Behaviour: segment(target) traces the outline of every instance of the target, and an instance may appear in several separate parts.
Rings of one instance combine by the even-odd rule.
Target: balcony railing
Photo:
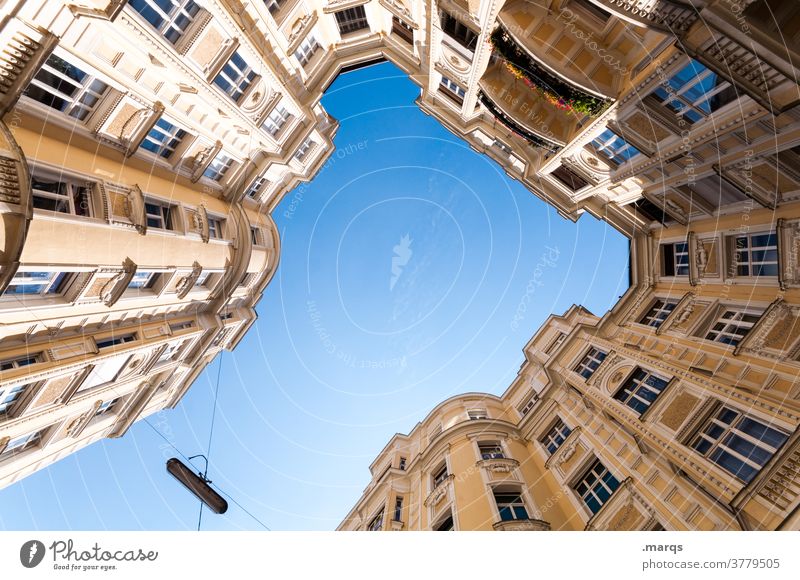
[[[597,0],[599,4],[609,12],[623,19],[654,28],[667,32],[671,35],[678,35],[684,32],[698,19],[700,8],[692,5],[684,5],[681,1],[671,0]]]
[[[533,146],[544,149],[549,152],[554,153],[560,151],[560,146],[545,139],[529,130],[506,114],[482,91],[479,94],[479,100],[487,107],[494,117],[510,130],[526,140]]]
[[[496,54],[503,59],[505,67],[516,77],[520,79],[534,91],[560,109],[590,116],[595,116],[602,112],[610,103],[610,101],[589,93],[567,82],[549,71],[532,58],[526,50],[518,45],[507,31],[501,26],[491,35],[491,43]]]

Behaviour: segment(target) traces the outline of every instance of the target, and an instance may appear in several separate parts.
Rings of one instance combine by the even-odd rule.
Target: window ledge
[[[401,531],[404,527],[404,522],[397,520],[391,520],[390,525],[391,531]]]
[[[490,472],[497,474],[511,474],[519,465],[519,461],[509,458],[494,458],[490,459],[485,459],[479,460],[476,464],[477,466],[485,469]]]
[[[549,531],[551,528],[551,524],[547,521],[535,519],[529,519],[525,520],[512,520],[496,522],[492,526],[495,531]]]
[[[432,507],[439,503],[447,494],[449,487],[449,483],[454,479],[454,475],[450,474],[447,478],[434,488],[424,501],[425,507]]]

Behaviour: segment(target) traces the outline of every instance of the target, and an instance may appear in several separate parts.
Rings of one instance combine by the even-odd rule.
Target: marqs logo
[[[20,550],[20,560],[23,566],[27,568],[33,568],[40,564],[44,557],[46,550],[44,545],[41,541],[35,540],[30,540],[23,544]]]
[[[407,233],[401,239],[399,243],[393,247],[394,255],[392,258],[392,276],[390,280],[390,291],[392,290],[399,279],[403,271],[402,267],[407,265],[413,253],[410,247],[413,240],[412,241]]]

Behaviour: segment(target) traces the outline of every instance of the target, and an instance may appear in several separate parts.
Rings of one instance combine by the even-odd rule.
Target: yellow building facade
[[[375,465],[375,481],[343,527],[368,527],[374,506],[383,505],[382,528],[398,527],[389,516],[399,504],[403,529],[447,528],[448,516],[456,529],[621,527],[746,528],[793,526],[797,497],[795,330],[800,179],[800,93],[796,85],[800,7],[790,2],[639,0],[274,0],[243,2],[235,0],[9,0],[0,5],[0,478],[5,486],[100,438],[120,436],[139,418],[177,404],[190,385],[223,348],[233,349],[255,319],[254,307],[277,268],[281,245],[271,213],[295,185],[312,178],[332,152],[337,125],[318,102],[340,72],[388,59],[421,88],[417,104],[571,220],[588,211],[631,238],[632,289],[601,319],[578,308],[550,320],[529,345],[519,380],[500,398],[467,395],[444,403],[408,437],[396,437]],[[726,471],[689,437],[727,401],[777,433],[757,474]],[[571,491],[593,453],[619,485],[597,513]],[[659,395],[639,418],[616,398],[616,385],[640,376],[640,368],[652,372]],[[591,382],[577,380],[574,369],[591,347],[603,353]],[[552,456],[539,444],[557,419],[564,422],[563,440]],[[530,515],[509,525],[493,496],[511,511]],[[499,446],[483,459],[484,429]],[[444,464],[447,472],[433,487],[428,476]],[[461,422],[473,406],[488,417]]]

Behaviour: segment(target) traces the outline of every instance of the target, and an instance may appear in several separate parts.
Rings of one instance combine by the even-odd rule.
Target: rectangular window
[[[224,91],[234,102],[238,103],[254,80],[257,76],[238,52],[234,52],[231,57],[219,73],[214,79],[214,84]]]
[[[737,91],[731,84],[708,69],[698,61],[690,59],[689,63],[672,76],[668,81],[668,85],[660,85],[652,94],[657,102],[675,117],[676,122],[681,120],[691,125],[701,120],[737,98]]]
[[[550,345],[545,349],[545,354],[549,355],[553,353],[564,341],[566,337],[566,333],[560,332]]]
[[[7,416],[17,401],[22,395],[33,383],[25,383],[21,384],[5,386],[0,387],[0,418]]]
[[[65,288],[67,284],[68,272],[26,271],[17,271],[11,282],[3,293],[4,296],[19,295],[29,295],[52,296],[60,294]]]
[[[0,360],[0,371],[4,371],[18,368],[22,368],[37,363],[43,362],[42,353],[37,353],[33,354],[28,354]]]
[[[641,414],[645,412],[661,393],[667,385],[669,380],[637,367],[633,374],[621,387],[613,397],[622,402]]]
[[[382,531],[383,527],[384,510],[382,509],[370,522],[367,527],[367,531]]]
[[[350,33],[369,28],[365,10],[363,4],[355,7],[336,12],[335,16],[340,33],[342,36]]]
[[[478,444],[480,455],[483,460],[494,459],[501,459],[505,458],[502,448],[499,442],[495,441],[488,441],[486,442],[479,442]]]
[[[763,232],[761,233],[736,235],[729,237],[732,257],[731,271],[737,276],[749,276],[753,277],[764,276],[778,276],[778,258],[777,235],[773,232]]]
[[[277,136],[280,131],[285,125],[291,116],[288,110],[284,107],[280,105],[277,105],[267,118],[262,126],[268,133],[274,137]]]
[[[442,76],[440,81],[440,85],[444,90],[446,94],[456,97],[454,100],[459,103],[462,103],[465,96],[465,90],[453,81],[446,77]]]
[[[392,16],[392,32],[410,44],[413,44],[413,28],[400,19],[396,16]]]
[[[109,89],[107,84],[53,53],[30,82],[24,93],[28,97],[81,121],[86,120]]]
[[[99,340],[96,341],[97,348],[101,349],[126,343],[136,341],[137,337],[136,333],[126,333],[128,334],[119,335]]]
[[[519,411],[522,416],[524,416],[531,411],[535,404],[537,399],[534,395]]]
[[[99,416],[103,415],[112,411],[119,401],[119,398],[115,398],[111,400],[104,401],[100,406],[95,413],[95,416]]]
[[[663,261],[662,266],[664,276],[689,276],[689,254],[687,242],[675,242],[677,243],[663,244],[661,245]]]
[[[754,309],[747,309],[729,308],[724,310],[712,325],[705,337],[706,339],[734,346],[739,344],[758,320],[760,318],[762,311]]]
[[[571,169],[563,165],[559,165],[550,175],[555,178],[572,192],[576,192],[588,186],[589,184],[586,180]]]
[[[394,521],[399,522],[401,521],[403,502],[403,498],[399,496],[396,499],[394,511]]]
[[[563,443],[570,434],[571,430],[560,418],[541,440],[542,443],[551,456]]]
[[[149,132],[141,144],[140,147],[157,155],[166,159],[170,158],[185,136],[186,132],[162,118],[160,118]]]
[[[659,328],[679,302],[677,300],[665,299],[658,299],[638,323],[656,328]]]
[[[195,281],[194,287],[201,287],[205,285],[212,272],[204,270],[200,274]]]
[[[165,349],[161,354],[156,364],[162,364],[176,360],[179,352],[184,343],[183,340],[179,342],[169,343]]]
[[[439,470],[434,473],[432,478],[433,484],[433,488],[435,488],[446,480],[449,474],[445,463]]]
[[[487,412],[484,410],[468,410],[468,416],[469,420],[482,420],[488,418]]]
[[[285,0],[264,0],[264,4],[268,9],[271,15],[275,15],[280,9]]]
[[[452,516],[452,512],[448,512],[446,516],[442,519],[433,527],[433,531],[455,531],[454,520]]]
[[[137,270],[128,284],[127,288],[132,289],[147,289],[152,287],[155,282],[157,273],[150,271],[143,271]]]
[[[186,32],[189,26],[196,17],[200,10],[199,6],[192,0],[128,0],[128,4],[135,10],[166,39],[174,45]]]
[[[108,358],[92,366],[91,370],[82,383],[76,392],[82,392],[100,385],[103,385],[114,381],[121,371],[127,364],[132,355],[125,353]]]
[[[223,224],[225,220],[218,218],[209,217],[208,219],[209,237],[212,239],[223,239]]]
[[[267,178],[262,176],[255,179],[248,190],[246,196],[251,199],[255,199],[260,196],[261,191],[267,189],[270,183]]]
[[[50,178],[40,174],[34,174],[31,182],[33,198],[33,208],[87,217],[93,216],[92,199],[92,191],[94,186],[93,182],[72,180],[62,176]]]
[[[599,460],[595,460],[589,468],[574,487],[584,504],[588,507],[592,514],[597,513],[600,509],[609,499],[620,483]]]
[[[301,43],[299,47],[295,50],[294,55],[298,60],[301,66],[305,67],[310,61],[314,54],[320,47],[316,39],[313,35],[308,35]]]
[[[529,519],[527,511],[520,492],[503,492],[495,490],[493,493],[496,504],[500,515],[501,521],[524,520]]]
[[[169,230],[173,230],[171,215],[171,207],[168,203],[150,199],[145,199],[146,220],[148,228],[153,228]]]
[[[589,379],[595,371],[605,359],[608,354],[596,348],[592,347],[574,370],[586,379]]]
[[[221,181],[226,174],[231,168],[233,164],[233,159],[221,152],[220,152],[211,162],[204,172],[204,176],[215,181]]]
[[[315,145],[315,142],[308,138],[300,145],[294,156],[295,159],[302,162],[311,148]]]
[[[440,9],[441,20],[440,20],[442,30],[461,45],[469,50],[474,50],[478,39],[478,34],[445,11]]]
[[[789,436],[782,431],[769,426],[761,421],[732,407],[721,405],[719,409],[714,413],[692,438],[689,445],[704,456],[744,482],[749,482],[776,452]]]
[[[407,459],[404,457],[400,457],[399,464],[399,469],[404,471],[406,468]]]
[[[43,431],[38,431],[15,438],[10,440],[0,455],[0,460],[4,460],[17,455],[37,445],[41,439]]]
[[[610,129],[607,129],[591,142],[591,146],[596,153],[618,166],[623,164],[640,153],[638,150]]]
[[[250,229],[251,233],[251,238],[252,244],[257,246],[261,245],[260,238],[259,229],[255,227],[251,227]]]

